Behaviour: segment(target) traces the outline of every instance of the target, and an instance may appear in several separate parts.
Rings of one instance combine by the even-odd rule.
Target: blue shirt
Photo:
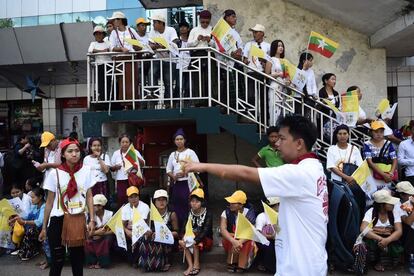
[[[44,215],[45,203],[43,203],[39,209],[38,205],[32,205],[29,214],[25,220],[33,220],[36,226],[36,227],[40,228],[42,227]]]

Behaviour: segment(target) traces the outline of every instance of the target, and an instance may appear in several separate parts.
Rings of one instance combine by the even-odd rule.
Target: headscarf
[[[347,125],[343,124],[342,124],[338,126],[337,127],[334,131],[333,134],[333,145],[336,145],[338,141],[337,138],[337,134],[338,134],[340,130],[346,130],[348,133],[349,135],[349,127]]]
[[[180,128],[174,133],[173,138],[174,139],[178,136],[183,136],[184,140],[186,137],[184,131],[182,128]]]
[[[65,196],[65,195],[70,199],[76,195],[78,191],[76,180],[74,174],[79,171],[82,167],[83,164],[80,162],[76,163],[72,170],[66,162],[63,162],[58,168],[63,171],[67,172],[69,174],[70,178],[70,179],[68,183],[67,189],[63,195],[62,196],[62,201]],[[74,139],[68,138],[67,138],[60,143],[61,152],[64,153],[66,149],[69,145],[74,144],[78,146],[80,149],[80,145],[78,141]]]

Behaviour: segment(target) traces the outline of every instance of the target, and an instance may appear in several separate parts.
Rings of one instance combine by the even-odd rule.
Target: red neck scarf
[[[297,164],[303,160],[309,158],[319,159],[315,153],[314,152],[311,152],[304,154],[291,162],[291,164]]]
[[[73,171],[66,162],[63,162],[58,168],[63,171],[67,172],[70,176],[70,180],[69,180],[66,192],[62,195],[62,199],[67,195],[69,199],[70,199],[76,195],[78,191],[77,186],[76,180],[74,176],[75,173],[79,171],[82,167],[83,164],[80,162],[76,163],[73,168]]]

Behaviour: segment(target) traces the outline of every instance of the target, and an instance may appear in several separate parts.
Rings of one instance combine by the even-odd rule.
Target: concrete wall
[[[293,4],[280,0],[203,0],[204,6],[214,14],[213,25],[226,9],[235,9],[238,19],[236,28],[240,33],[244,42],[252,39],[252,34],[247,30],[258,22],[266,27],[266,41],[270,42],[275,39],[282,39],[286,47],[286,58],[297,65],[300,53],[306,49],[309,35],[312,30],[327,36],[340,44],[339,48],[332,58],[328,59],[318,54],[314,53],[314,67],[318,88],[322,87],[321,77],[324,73],[331,72],[337,74],[337,83],[336,90],[341,92],[351,85],[357,85],[361,87],[363,93],[362,106],[371,117],[379,100],[386,96],[386,54],[384,49],[370,49],[367,36],[352,30],[333,21],[322,17]]]
[[[207,135],[207,147],[208,163],[238,164],[252,166],[251,159],[257,152],[257,148],[238,138],[226,132],[223,132],[219,134],[213,134]],[[224,197],[231,195],[236,189],[240,189],[246,192],[249,200],[257,200],[264,196],[262,189],[258,186],[250,183],[237,183],[233,181],[225,180],[209,174],[208,182],[210,201],[219,201],[224,199]]]

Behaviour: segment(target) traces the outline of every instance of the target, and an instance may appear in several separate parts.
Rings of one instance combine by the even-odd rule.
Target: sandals
[[[237,270],[237,265],[235,264],[227,264],[227,271],[230,273],[235,273]]]
[[[243,268],[237,267],[236,270],[237,273],[243,273],[247,271],[248,270]]]
[[[166,272],[169,271],[169,270],[171,266],[171,264],[168,264],[164,265],[164,266],[161,270],[162,272]],[[189,275],[191,275],[190,273]]]
[[[201,269],[199,268],[193,268],[193,269],[190,273],[189,275],[198,275],[200,273]]]

